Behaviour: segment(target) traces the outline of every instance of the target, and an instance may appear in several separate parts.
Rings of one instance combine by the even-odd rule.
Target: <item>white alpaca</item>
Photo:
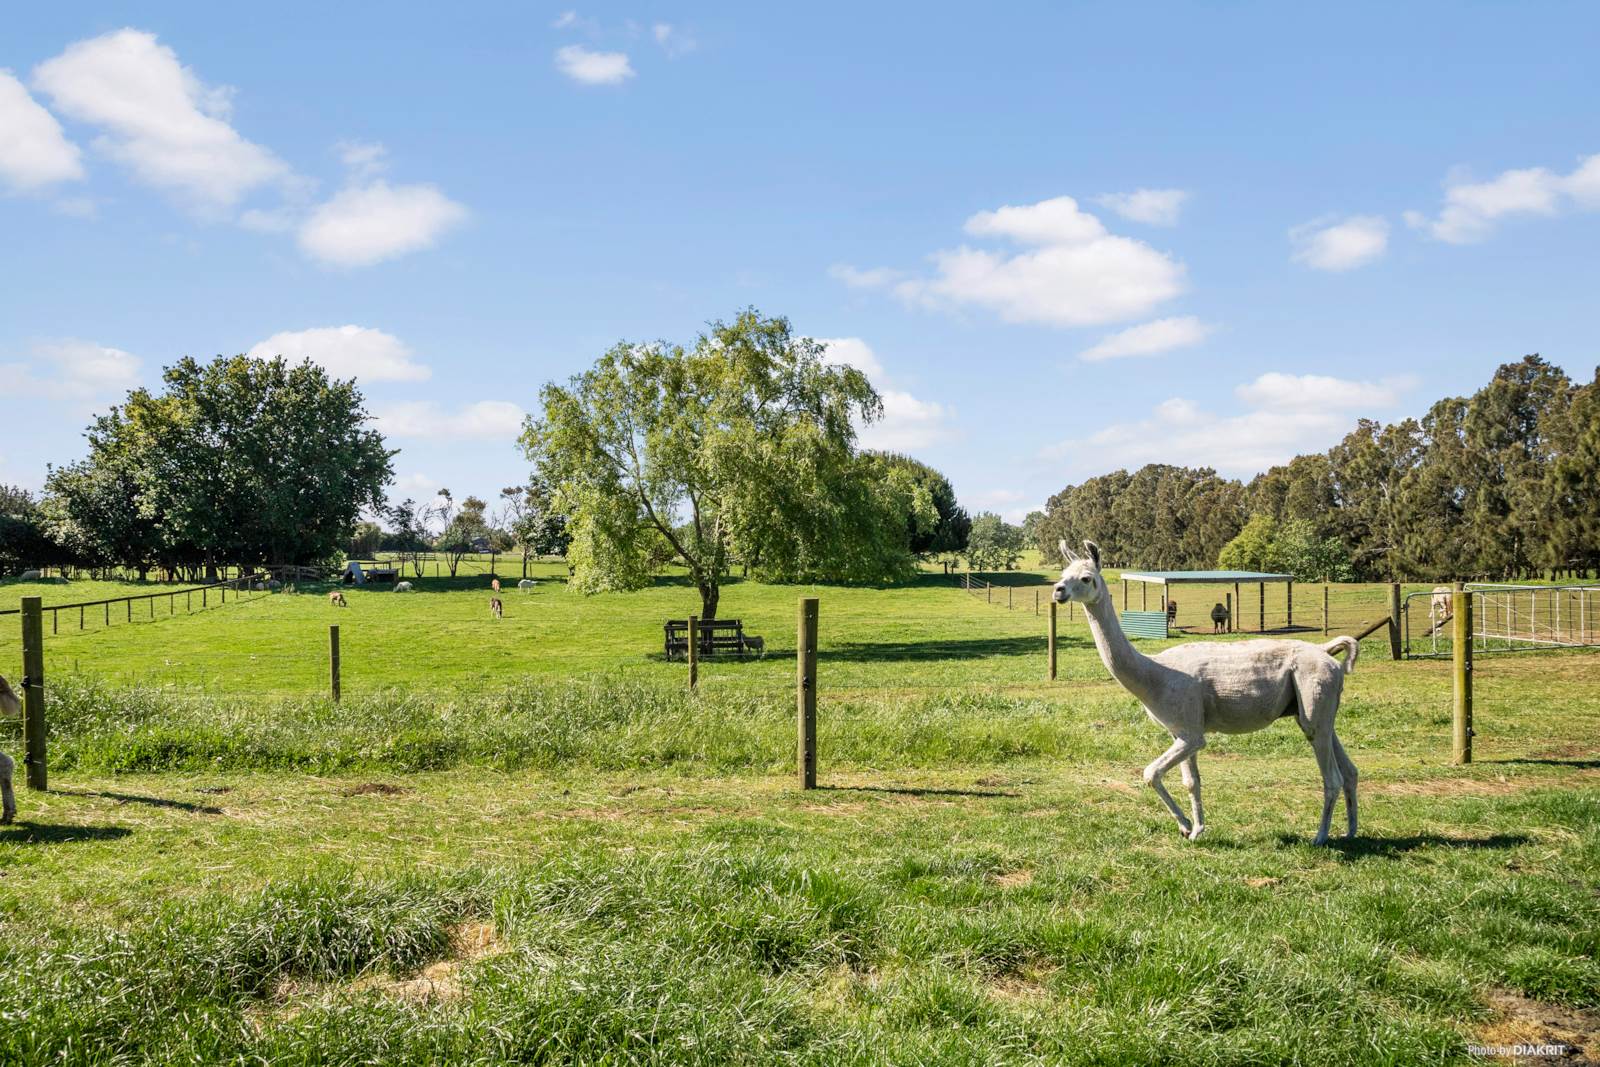
[[[537,584],[534,580],[525,578],[518,582],[518,588],[525,591],[533,589]]]
[[[401,593],[408,593],[414,591],[412,583],[408,581],[401,581],[396,584],[394,588],[394,592]]]
[[[0,752],[0,824],[11,824],[17,811],[13,786],[14,761],[9,755]],[[13,717],[20,716],[22,711],[22,701],[12,689],[4,677],[0,675],[0,717]]]
[[[1055,601],[1081,603],[1100,656],[1113,677],[1142,703],[1150,717],[1174,737],[1172,746],[1144,769],[1143,776],[1173,815],[1183,835],[1193,840],[1204,830],[1200,780],[1195,757],[1209,731],[1234,734],[1259,730],[1293,715],[1313,747],[1323,779],[1324,809],[1314,844],[1327,843],[1333,807],[1342,789],[1346,799],[1349,837],[1357,832],[1357,772],[1333,731],[1345,674],[1352,672],[1360,646],[1351,636],[1341,636],[1321,646],[1289,639],[1179,645],[1148,658],[1136,650],[1122,632],[1116,610],[1099,569],[1099,547],[1086,541],[1087,560],[1077,556],[1061,541],[1060,548],[1068,563],[1053,593]],[[1192,823],[1186,819],[1160,780],[1165,772],[1179,764],[1191,801]],[[1343,666],[1331,654],[1342,646],[1348,652]]]
[[[1439,624],[1451,617],[1453,610],[1453,591],[1451,587],[1437,586],[1432,591],[1430,600],[1429,617],[1431,630],[1436,631]]]

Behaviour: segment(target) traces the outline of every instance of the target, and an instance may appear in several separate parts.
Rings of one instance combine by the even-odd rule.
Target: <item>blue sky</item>
[[[1600,10],[1582,5],[828,5],[477,5],[442,16],[436,5],[282,5],[246,10],[228,4],[31,5],[8,12],[0,49],[0,388],[7,400],[0,480],[39,487],[47,465],[77,459],[87,418],[180,356],[282,350],[358,376],[398,456],[399,495],[494,493],[526,473],[513,438],[541,383],[580,371],[616,340],[690,340],[703,323],[751,305],[780,314],[870,373],[889,413],[864,439],[911,452],[948,472],[967,506],[1019,515],[1067,482],[1158,459],[1245,476],[1300,451],[1327,448],[1361,416],[1392,420],[1482,384],[1497,364],[1536,350],[1586,380],[1600,357]]]

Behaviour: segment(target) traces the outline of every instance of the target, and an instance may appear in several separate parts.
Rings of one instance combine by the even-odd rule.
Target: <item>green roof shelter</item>
[[[1267,584],[1284,583],[1288,628],[1293,628],[1293,576],[1279,573],[1233,570],[1210,570],[1156,571],[1126,570],[1121,573],[1123,588],[1122,616],[1124,629],[1130,636],[1149,637],[1168,637],[1169,586],[1187,584],[1234,585],[1228,606],[1228,632],[1240,632],[1238,621],[1242,609],[1241,586],[1256,585],[1258,594],[1257,632],[1265,632],[1265,589]],[[1128,611],[1129,582],[1141,583],[1141,610]],[[1151,585],[1160,585],[1160,611],[1148,611],[1148,592]]]

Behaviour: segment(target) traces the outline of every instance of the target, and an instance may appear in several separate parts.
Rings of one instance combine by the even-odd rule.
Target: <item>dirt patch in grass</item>
[[[1488,999],[1500,1016],[1478,1033],[1478,1043],[1491,1046],[1534,1045],[1566,1045],[1572,1050],[1567,1055],[1549,1060],[1573,1067],[1593,1067],[1600,1064],[1600,1013],[1558,1006],[1534,1000],[1508,990],[1494,990]],[[1503,1061],[1523,1062],[1526,1058],[1501,1057]]]
[[[1280,877],[1264,876],[1258,877],[1249,877],[1244,879],[1245,885],[1251,888],[1266,888],[1279,884],[1284,880]]]
[[[1046,963],[1031,963],[1020,969],[995,976],[985,983],[987,991],[994,999],[1015,1005],[1040,1005],[1052,999],[1047,980],[1056,968]]]
[[[408,788],[388,783],[374,782],[369,782],[353,786],[340,791],[341,796],[351,797],[367,795],[396,796],[411,792]]]
[[[993,876],[994,883],[1003,888],[1018,888],[1030,885],[1034,879],[1034,870],[1023,868]]]
[[[1559,785],[1570,786],[1573,778],[1594,782],[1600,781],[1600,770],[1584,770],[1573,771],[1559,780],[1545,777],[1528,777],[1487,779],[1463,777],[1445,777],[1436,779],[1383,782],[1363,787],[1374,795],[1395,796],[1502,796],[1533,789]]]

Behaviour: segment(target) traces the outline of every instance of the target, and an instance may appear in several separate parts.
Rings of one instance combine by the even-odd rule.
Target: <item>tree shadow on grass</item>
[[[1041,635],[951,640],[936,640],[905,642],[842,643],[825,646],[819,653],[819,662],[883,662],[929,660],[980,659],[998,656],[1043,656],[1047,650],[1046,637]],[[1091,647],[1087,639],[1058,636],[1058,649]]]
[[[1421,834],[1383,837],[1360,835],[1353,839],[1331,838],[1327,847],[1352,859],[1375,858],[1392,858],[1425,848],[1442,848],[1471,851],[1514,848],[1529,843],[1533,838],[1522,833],[1498,833],[1480,837],[1453,836],[1425,833]],[[1283,833],[1276,836],[1281,845],[1310,844],[1310,836]]]
[[[0,845],[11,844],[54,844],[93,841],[117,840],[131,835],[132,831],[121,826],[88,826],[64,824],[46,824],[26,822],[0,828]]]
[[[150,806],[174,809],[198,814],[215,815],[223,814],[222,809],[211,805],[207,805],[155,796],[119,793],[107,791],[69,790],[53,790],[59,795],[86,798],[101,798],[114,800],[121,804],[137,803]]]
[[[815,788],[821,791],[854,792],[868,792],[897,795],[918,796],[944,796],[978,798],[1017,798],[1023,794],[1010,791],[930,787],[910,787],[853,785],[819,785]]]

